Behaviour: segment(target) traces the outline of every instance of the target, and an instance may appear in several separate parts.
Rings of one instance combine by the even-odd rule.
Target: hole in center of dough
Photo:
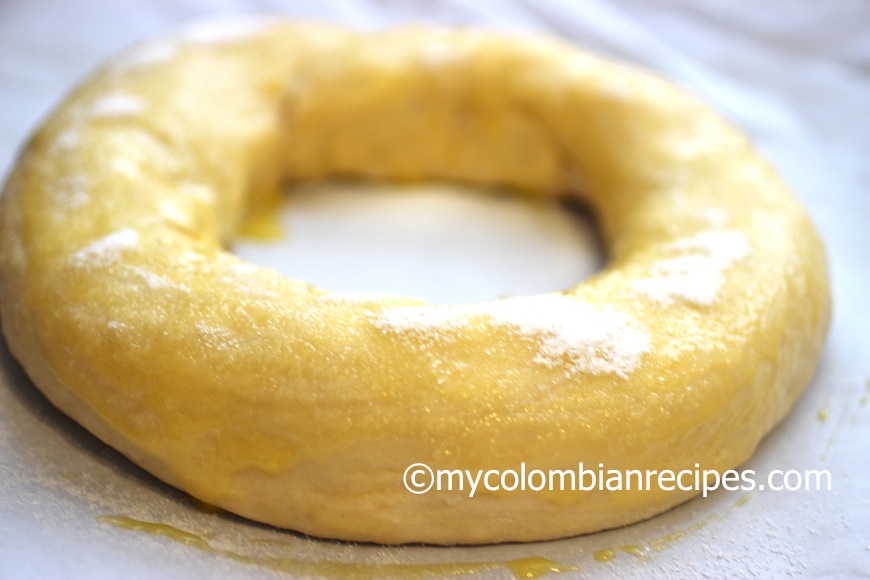
[[[245,260],[332,291],[381,292],[408,296],[444,304],[491,300],[511,295],[527,295],[569,288],[602,268],[603,260],[594,225],[589,216],[553,201],[537,201],[464,186],[437,184],[405,185],[378,185],[355,183],[326,183],[292,187],[275,214],[243,226],[232,250]]]

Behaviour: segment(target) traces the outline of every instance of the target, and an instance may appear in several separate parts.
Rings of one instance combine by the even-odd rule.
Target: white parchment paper
[[[372,29],[412,21],[532,30],[560,36],[606,54],[654,68],[695,91],[747,132],[808,206],[829,249],[835,304],[834,321],[819,372],[794,411],[765,441],[746,467],[764,475],[775,469],[829,469],[833,480],[833,491],[716,493],[641,524],[594,535],[548,543],[470,548],[384,547],[320,541],[199,510],[182,494],[164,486],[104,446],[50,406],[24,376],[3,345],[0,349],[0,578],[128,578],[252,577],[348,573],[322,563],[357,562],[356,575],[409,574],[408,564],[495,563],[538,556],[577,567],[571,576],[670,577],[864,576],[870,574],[870,319],[866,302],[870,283],[870,4],[864,0],[780,0],[754,3],[719,0],[512,1],[436,0],[242,1],[162,0],[4,0],[0,5],[0,170],[5,175],[29,133],[74,84],[108,56],[127,45],[200,18],[269,11]],[[97,519],[110,514],[166,524],[206,539],[212,551],[158,536],[114,527]],[[495,566],[478,574],[482,577],[512,577],[508,567]],[[540,223],[520,230],[519,237],[541,235]],[[594,554],[617,547],[612,560],[597,562]],[[285,572],[273,569],[284,561],[321,562],[313,566],[287,564]],[[561,229],[553,237],[557,244],[576,239]],[[463,207],[462,211],[485,217],[490,209]]]

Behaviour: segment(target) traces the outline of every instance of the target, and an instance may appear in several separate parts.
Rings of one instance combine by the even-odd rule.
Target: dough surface
[[[696,495],[687,491],[557,492],[408,492],[402,483],[404,469],[420,461],[436,469],[576,469],[577,463],[614,469],[730,469],[746,461],[766,433],[789,411],[816,368],[830,317],[830,300],[823,246],[801,205],[739,132],[693,98],[663,80],[550,40],[492,32],[419,28],[364,34],[329,27],[268,20],[203,26],[131,49],[103,67],[71,93],[25,147],[0,199],[0,304],[5,339],[32,379],[54,404],[153,474],[204,501],[252,519],[322,537],[389,543],[420,542],[443,544],[544,540],[620,526],[655,515]],[[286,182],[337,177],[389,180],[445,180],[507,187],[534,196],[579,195],[595,209],[610,261],[605,271],[565,291],[480,304],[441,306],[395,296],[333,293],[243,262],[225,249],[245,210]]]

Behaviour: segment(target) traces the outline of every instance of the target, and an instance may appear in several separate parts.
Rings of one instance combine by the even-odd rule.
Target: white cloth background
[[[597,535],[536,545],[454,549],[341,545],[310,540],[196,512],[175,493],[147,478],[73,426],[38,397],[2,347],[0,382],[0,577],[255,577],[271,572],[166,540],[107,527],[94,519],[109,509],[123,509],[186,529],[209,530],[236,552],[250,537],[272,535],[288,542],[290,555],[298,559],[410,563],[417,562],[501,561],[538,555],[578,566],[577,576],[611,574],[629,577],[664,575],[809,576],[867,575],[870,565],[870,404],[866,403],[870,373],[870,319],[866,303],[870,281],[870,6],[865,0],[779,0],[753,3],[722,0],[583,0],[460,0],[218,1],[4,0],[0,5],[0,171],[5,175],[28,135],[73,84],[108,56],[131,43],[203,17],[266,12],[375,28],[411,21],[534,30],[562,36],[589,48],[657,69],[696,92],[748,132],[808,206],[826,242],[830,256],[835,305],[834,323],[818,374],[793,414],[765,441],[748,466],[764,473],[771,469],[831,469],[833,492],[752,493],[743,507],[733,507],[738,496],[722,493],[688,504],[650,522]],[[595,550],[625,544],[644,545],[647,555],[640,560],[624,553],[605,565],[591,558]],[[686,533],[665,545],[654,540],[676,532]],[[498,568],[486,574],[496,577],[506,572]]]

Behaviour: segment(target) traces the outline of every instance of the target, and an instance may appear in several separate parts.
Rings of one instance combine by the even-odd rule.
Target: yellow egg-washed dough
[[[371,34],[276,21],[207,25],[134,48],[101,69],[72,93],[26,145],[2,195],[0,266],[3,330],[14,356],[53,403],[151,473],[204,501],[253,519],[323,537],[388,543],[427,542],[442,544],[542,540],[619,526],[655,515],[697,494],[685,491],[560,492],[460,490],[414,495],[403,487],[403,470],[418,461],[437,469],[577,469],[577,463],[610,469],[729,469],[744,463],[764,435],[787,413],[814,371],[829,320],[829,297],[824,250],[803,208],[740,133],[686,93],[655,77],[548,40],[484,31],[414,28]],[[333,293],[240,261],[226,247],[244,210],[284,182],[334,176],[395,180],[444,180],[509,187],[531,196],[579,195],[595,209],[610,260],[605,271],[564,292],[445,307],[388,295]]]

